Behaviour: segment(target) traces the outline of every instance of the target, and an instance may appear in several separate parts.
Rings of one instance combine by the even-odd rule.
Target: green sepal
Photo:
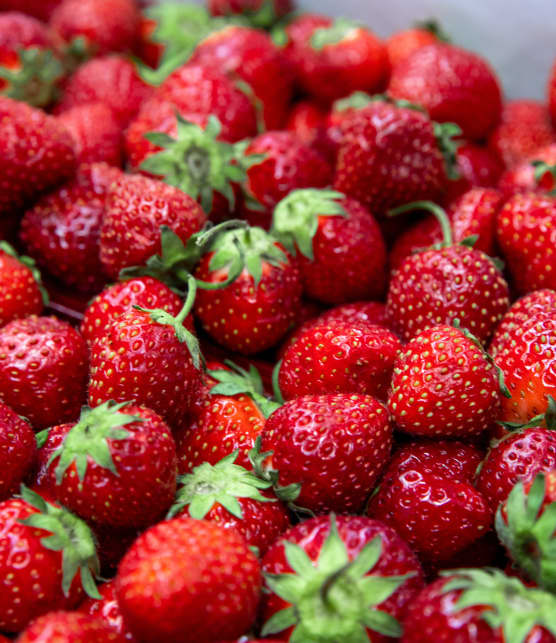
[[[430,19],[415,22],[415,27],[423,30],[427,31],[435,36],[438,41],[446,43],[451,43],[452,41],[451,37],[448,35],[440,24],[437,19],[429,18]]]
[[[71,75],[74,71],[88,60],[94,55],[94,48],[85,36],[77,36],[70,41],[63,49],[63,66],[66,75]]]
[[[500,425],[511,431],[522,431],[526,429],[540,427],[552,430],[556,430],[556,400],[552,395],[548,395],[548,404],[546,412],[535,416],[525,423],[513,422],[499,422]]]
[[[205,462],[193,469],[192,473],[181,476],[177,479],[182,486],[177,493],[176,499],[166,517],[171,518],[187,507],[192,518],[202,520],[216,504],[220,504],[232,515],[239,519],[244,519],[238,498],[248,498],[261,502],[276,502],[277,499],[264,497],[259,490],[271,488],[271,483],[258,477],[254,473],[235,463],[238,455],[238,449],[213,465]]]
[[[50,535],[43,537],[40,542],[42,546],[53,551],[60,551],[62,555],[62,588],[64,595],[68,596],[72,583],[79,571],[83,588],[88,596],[97,599],[102,598],[97,589],[93,577],[99,578],[100,565],[96,550],[94,534],[86,523],[63,507],[58,507],[46,501],[42,497],[22,484],[20,494],[22,499],[38,511],[27,518],[19,521],[24,525],[48,531]]]
[[[345,195],[339,192],[331,190],[309,188],[305,189],[295,190],[277,204],[273,214],[271,232],[293,255],[298,251],[310,260],[314,260],[313,247],[313,238],[317,231],[319,216],[338,216],[347,217],[347,213],[339,201],[345,199]]]
[[[454,606],[455,612],[476,606],[485,606],[489,608],[481,613],[480,617],[494,630],[501,630],[505,643],[524,643],[531,630],[536,626],[544,627],[556,636],[556,623],[554,616],[556,609],[556,596],[537,588],[527,588],[517,577],[509,577],[497,569],[483,568],[485,569],[467,569],[442,571],[440,576],[455,576],[442,587],[443,593],[460,590],[461,594]]]
[[[310,39],[310,46],[316,51],[322,51],[325,46],[333,45],[337,44],[351,36],[355,30],[362,28],[362,24],[352,20],[341,17],[335,19],[331,25],[327,27],[318,27],[313,33]]]
[[[387,636],[400,637],[403,630],[395,618],[375,607],[389,598],[412,574],[389,577],[371,574],[382,554],[382,538],[378,536],[368,543],[354,559],[350,561],[346,546],[338,532],[335,516],[331,514],[329,531],[316,561],[312,561],[302,547],[284,540],[285,557],[294,573],[274,574],[265,574],[266,583],[269,589],[291,605],[274,615],[263,626],[262,635],[266,636],[294,627],[290,640],[308,643],[357,643],[368,641],[366,628]]]
[[[275,399],[278,404],[283,405],[285,401],[279,385],[279,375],[281,367],[283,361],[281,358],[276,364],[273,370],[272,375],[272,382],[273,394]]]
[[[352,109],[356,110],[364,108],[374,101],[371,95],[362,91],[357,91],[344,98],[336,100],[333,104],[332,111],[335,112],[343,112]]]
[[[479,238],[479,234],[472,234],[474,235],[470,235],[459,242],[459,244],[470,248],[473,248],[476,244]]]
[[[277,22],[277,15],[275,9],[274,0],[262,0],[259,7],[256,9],[244,9],[241,15],[247,20],[251,26],[261,29],[269,29]]]
[[[41,294],[42,299],[45,306],[49,304],[49,296],[43,284],[41,274],[37,267],[34,259],[25,255],[19,255],[13,247],[6,241],[2,240],[0,243],[0,250],[16,259],[30,270]]]
[[[266,127],[264,117],[264,106],[261,100],[254,92],[250,84],[240,78],[234,80],[234,85],[246,96],[255,110],[257,126],[257,133],[260,134],[266,131]]]
[[[38,449],[42,448],[48,439],[49,431],[50,433],[50,428],[47,428],[35,434],[36,447]]]
[[[60,446],[53,453],[48,462],[48,467],[56,458],[60,458],[55,470],[56,485],[60,485],[66,471],[74,463],[81,484],[86,474],[89,457],[101,467],[119,476],[110,451],[108,440],[126,440],[131,433],[121,427],[134,422],[143,422],[143,417],[123,413],[119,411],[130,403],[129,402],[117,403],[108,401],[95,408],[83,406],[79,420],[66,435]]]
[[[6,86],[2,90],[2,94],[14,99],[25,102],[36,107],[45,107],[52,103],[58,94],[58,84],[64,75],[64,69],[61,61],[51,50],[35,47],[26,49],[19,49],[18,54],[20,66],[14,70],[0,65],[0,79],[6,80]]]
[[[462,136],[462,130],[457,124],[449,122],[445,123],[433,123],[434,133],[439,148],[443,155],[445,163],[446,175],[451,180],[458,180],[461,176],[458,169],[457,154],[458,147],[462,144],[462,140],[454,140],[458,137]]]
[[[531,165],[535,168],[534,173],[534,179],[539,186],[546,173],[549,173],[553,178],[556,184],[556,164],[550,165],[544,161],[536,160],[532,160]],[[550,196],[556,196],[556,186],[552,189],[546,193]]]

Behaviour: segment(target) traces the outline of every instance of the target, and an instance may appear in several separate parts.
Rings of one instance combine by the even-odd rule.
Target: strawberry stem
[[[425,210],[432,213],[437,220],[441,228],[444,240],[441,245],[441,247],[448,247],[454,245],[453,235],[450,222],[445,210],[436,204],[430,201],[416,201],[398,207],[389,211],[387,216],[395,216],[416,210]]]

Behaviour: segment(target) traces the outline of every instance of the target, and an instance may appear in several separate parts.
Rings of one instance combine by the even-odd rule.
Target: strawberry
[[[46,26],[34,18],[18,12],[0,13],[0,91],[11,98],[24,101],[37,107],[48,106],[56,95],[57,86],[63,75],[62,64],[54,50],[54,42]]]
[[[448,38],[443,33],[440,26],[433,20],[418,23],[413,27],[394,32],[385,42],[389,61],[391,69],[407,58],[415,51],[428,45],[436,43],[439,41],[448,42]]]
[[[490,133],[488,145],[500,158],[508,168],[510,168],[527,159],[538,150],[556,142],[556,133],[552,127],[548,110],[545,104],[537,101],[527,100],[515,100],[505,104],[502,112],[501,123]]]
[[[451,558],[476,541],[490,529],[492,518],[491,510],[483,497],[471,484],[471,466],[477,466],[481,457],[475,450],[465,454],[466,445],[460,444],[456,464],[450,456],[456,449],[456,443],[435,442],[426,446],[411,444],[401,449],[389,466],[377,493],[372,498],[367,510],[368,515],[389,525],[400,534],[424,562],[434,566]]]
[[[533,193],[514,194],[499,211],[497,221],[497,235],[498,243],[507,262],[509,271],[513,278],[516,288],[521,295],[542,288],[556,289],[556,256],[554,249],[556,242],[556,198]]]
[[[208,7],[212,15],[217,16],[234,16],[238,15],[247,18],[255,27],[262,28],[270,27],[275,22],[279,19],[285,16],[293,10],[293,4],[292,0],[208,0]]]
[[[291,253],[299,255],[299,265],[305,294],[309,297],[327,303],[338,303],[378,297],[382,294],[385,282],[386,249],[378,224],[369,212],[355,200],[346,198],[340,193],[328,190],[305,189],[292,192],[276,206],[273,215],[271,232]]]
[[[36,268],[34,260],[29,257],[17,255],[13,247],[5,241],[0,241],[0,327],[15,319],[41,313],[48,298],[42,284],[40,274]]]
[[[246,354],[253,354],[274,346],[284,335],[294,320],[301,297],[301,280],[296,263],[276,240],[262,229],[254,228],[226,231],[216,237],[196,269],[195,276],[205,284],[198,292],[195,304],[195,315],[206,332],[220,344],[231,350]]]
[[[357,641],[370,640],[382,643],[402,634],[399,620],[413,597],[423,586],[423,574],[417,559],[403,540],[390,528],[377,521],[357,516],[331,516],[319,516],[304,522],[285,533],[266,554],[262,562],[268,593],[263,594],[264,600],[262,611],[263,635],[278,634],[288,641]]]
[[[29,423],[16,414],[10,407],[0,402],[0,456],[3,462],[2,475],[0,479],[0,500],[4,500],[15,492],[31,468],[35,457],[36,447],[35,436]]]
[[[556,125],[556,59],[553,65],[548,84],[548,105],[553,124]]]
[[[311,100],[303,100],[296,103],[291,107],[286,124],[285,129],[294,133],[298,139],[305,144],[315,148],[324,156],[328,157],[329,152],[325,138],[325,134],[328,112],[318,102]]]
[[[450,326],[440,325],[420,332],[409,342],[395,364],[388,404],[389,409],[398,428],[413,435],[432,437],[464,437],[479,434],[487,429],[496,418],[499,411],[499,391],[497,371],[492,361],[480,346],[477,339],[461,330]]]
[[[0,96],[0,175],[4,177],[0,199],[0,213],[4,215],[18,210],[46,189],[51,188],[71,177],[75,173],[76,161],[71,135],[55,118],[22,102]]]
[[[40,199],[31,209],[26,211],[21,223],[20,236],[22,242],[29,253],[41,266],[68,286],[72,286],[83,292],[94,292],[99,290],[105,282],[99,255],[99,241],[102,220],[106,213],[106,194],[111,183],[119,177],[120,171],[103,163],[79,166],[75,179]]]
[[[552,643],[556,634],[553,617],[556,604],[553,596],[538,589],[525,587],[519,579],[506,576],[498,569],[476,569],[472,568],[447,572],[417,595],[408,607],[404,622],[404,633],[401,639],[402,643],[425,643],[432,640],[457,641],[461,643],[483,642],[496,643]]]
[[[423,106],[433,120],[440,122],[453,122],[459,125],[465,137],[474,140],[479,140],[487,136],[500,120],[502,108],[501,91],[495,74],[486,61],[474,53],[446,43],[435,43],[417,50],[398,65],[393,68],[387,92],[396,99],[404,99]]]
[[[103,55],[113,52],[131,52],[135,47],[137,41],[140,18],[139,10],[134,0],[63,0],[59,6],[54,10],[50,19],[50,26],[62,39],[69,43],[78,38],[84,41],[85,46],[89,53],[96,55]]]
[[[102,621],[118,634],[122,635],[125,641],[135,643],[137,640],[131,633],[124,622],[117,599],[115,589],[115,581],[111,580],[104,583],[98,587],[98,591],[101,597],[100,599],[86,598],[84,602],[79,606],[78,611]]]
[[[33,621],[18,637],[18,641],[25,643],[45,643],[49,641],[53,643],[121,643],[125,640],[121,635],[99,619],[83,614],[65,611],[53,611]]]
[[[450,181],[447,190],[448,201],[455,199],[473,187],[496,187],[504,170],[504,166],[497,156],[487,147],[471,143],[462,143],[457,145],[456,158],[456,169],[461,178]]]
[[[508,196],[518,193],[529,192],[538,192],[542,194],[552,194],[556,188],[556,144],[553,143],[532,153],[529,157],[517,165],[504,172],[500,178],[498,188]]]
[[[116,593],[123,617],[133,634],[147,640],[179,641],[189,639],[201,643],[210,643],[217,637],[235,638],[246,632],[254,623],[262,582],[259,563],[240,534],[211,522],[186,518],[179,518],[153,526],[140,536],[130,548],[120,565],[116,579]]]
[[[84,340],[79,333],[68,324],[53,317],[38,317],[33,315],[24,319],[12,321],[0,330],[0,396],[3,402],[9,405],[16,413],[24,415],[36,429],[44,428],[56,423],[73,420],[78,416],[80,407],[84,399],[87,376],[87,348]]]
[[[167,286],[155,278],[148,276],[141,276],[119,282],[108,287],[100,293],[90,303],[85,311],[80,330],[87,343],[91,345],[105,334],[111,323],[134,306],[150,309],[162,309],[174,316],[178,314],[181,309],[183,303],[178,295]],[[192,317],[186,317],[185,326],[192,331],[193,327]]]
[[[64,87],[64,93],[56,108],[56,113],[60,114],[65,111],[90,103],[103,103],[112,110],[114,116],[123,130],[137,114],[141,106],[151,95],[153,90],[139,76],[133,63],[122,56],[116,55],[111,55],[93,59],[80,66],[68,80]]]
[[[355,393],[372,395],[384,401],[389,386],[395,361],[401,349],[401,343],[393,333],[386,328],[358,322],[347,323],[339,321],[332,321],[323,323],[316,323],[302,333],[285,351],[279,373],[279,384],[283,397],[288,400],[305,395],[316,395],[328,393]]]
[[[177,462],[175,444],[169,428],[156,413],[144,407],[105,403],[92,409],[85,406],[77,423],[56,426],[49,429],[48,438],[42,448],[52,452],[49,459],[47,475],[52,479],[51,487],[60,503],[84,519],[95,524],[119,527],[143,527],[155,523],[171,506],[176,488]],[[53,438],[57,444],[53,451],[50,443]]]
[[[281,488],[297,485],[295,501],[297,505],[316,513],[334,511],[359,512],[387,462],[392,442],[392,428],[385,407],[370,395],[336,394],[305,396],[288,401],[268,418],[260,440],[260,450],[255,469],[270,477]]]
[[[333,19],[323,15],[306,13],[293,18],[285,29],[285,52],[295,70],[298,86],[311,96],[325,102],[330,102],[348,95],[357,90],[373,91],[381,88],[388,70],[388,61],[385,47],[371,31],[358,23],[342,18]]]
[[[93,577],[98,571],[98,564],[92,532],[84,522],[63,508],[45,501],[42,497],[22,486],[21,496],[0,502],[0,567],[2,571],[2,582],[0,586],[0,626],[3,632],[18,632],[26,626],[30,620],[54,610],[74,607],[83,596],[84,590],[90,595],[98,597]]]

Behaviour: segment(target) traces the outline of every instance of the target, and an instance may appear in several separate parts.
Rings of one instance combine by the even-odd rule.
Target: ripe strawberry
[[[36,619],[22,632],[17,640],[23,643],[45,643],[49,641],[53,643],[123,643],[124,639],[108,625],[96,618],[75,612],[63,611],[54,611]]]
[[[341,18],[335,20],[323,15],[306,13],[295,17],[285,28],[285,51],[295,71],[298,84],[303,91],[324,102],[330,102],[348,95],[357,90],[374,91],[381,88],[388,72],[388,61],[385,47],[371,31],[357,23]]]
[[[433,120],[440,122],[453,122],[460,126],[465,137],[474,140],[481,140],[499,123],[502,109],[501,91],[495,74],[486,61],[474,53],[446,43],[435,43],[417,50],[398,65],[393,68],[387,92],[396,99],[404,99],[423,106]]]
[[[293,254],[297,254],[305,295],[326,303],[338,303],[378,297],[383,293],[385,282],[386,249],[379,226],[369,212],[355,200],[346,198],[340,193],[328,190],[305,189],[292,192],[276,206],[273,215],[271,233]]]
[[[102,621],[114,631],[123,636],[124,640],[132,643],[136,643],[137,639],[132,635],[124,621],[117,599],[115,589],[115,581],[111,580],[104,583],[98,587],[98,591],[101,597],[100,599],[86,598],[84,602],[80,605],[78,611]]]
[[[263,595],[264,600],[262,612],[263,635],[278,634],[288,641],[357,641],[370,640],[381,643],[402,635],[399,621],[414,595],[423,587],[423,574],[417,559],[403,540],[390,528],[380,522],[357,516],[331,516],[317,517],[306,521],[286,532],[267,553],[263,560],[263,568],[269,592]]]
[[[29,423],[16,414],[10,407],[0,401],[0,457],[3,463],[2,472],[0,479],[0,501],[10,497],[17,489],[29,471],[35,458],[36,446],[35,436]]]
[[[556,289],[556,255],[554,251],[556,244],[556,198],[530,193],[513,195],[498,212],[497,227],[498,243],[506,260],[518,292],[523,294],[543,288]]]
[[[41,496],[22,486],[22,496],[0,502],[0,568],[3,572],[0,586],[0,628],[5,632],[18,632],[26,626],[30,620],[54,610],[74,607],[83,596],[83,589],[91,596],[98,596],[92,575],[98,574],[98,565],[93,536],[88,526],[81,520],[63,508],[47,502]]]
[[[87,165],[81,165],[74,180],[41,198],[32,209],[26,211],[21,223],[20,238],[27,251],[41,266],[68,286],[74,287],[83,292],[94,292],[99,290],[106,280],[102,273],[102,266],[99,256],[99,243],[101,224],[106,212],[106,194],[111,183],[119,177],[120,171],[103,163]]]
[[[492,188],[496,187],[504,170],[504,166],[497,156],[487,147],[471,143],[458,144],[456,152],[456,169],[461,178],[450,181],[447,190],[448,201],[455,199],[474,187],[487,187]]]
[[[516,166],[507,170],[500,178],[498,186],[501,191],[510,196],[516,193],[531,192],[537,192],[543,194],[552,194],[556,188],[556,145],[554,143],[543,148],[539,149],[526,159]]]
[[[68,324],[53,317],[38,317],[33,315],[24,319],[12,321],[0,330],[0,398],[17,413],[25,416],[36,429],[47,427],[56,423],[74,420],[77,416],[84,399],[87,376],[87,347],[81,335]]]
[[[292,0],[208,0],[208,8],[212,15],[217,16],[234,16],[238,15],[247,18],[255,27],[262,28],[270,27],[279,19],[285,16],[293,10],[293,4]]]
[[[432,437],[464,437],[479,434],[487,429],[496,418],[499,411],[499,388],[496,369],[475,338],[469,337],[461,330],[448,326],[440,325],[420,332],[409,342],[395,364],[388,404],[389,409],[399,429],[413,435]]]
[[[198,265],[195,275],[197,279],[217,289],[199,289],[195,305],[195,315],[207,333],[221,345],[243,354],[253,354],[274,346],[284,335],[295,319],[301,296],[301,280],[296,263],[273,237],[260,228],[225,231],[217,236]]]
[[[141,535],[131,547],[120,565],[116,579],[116,594],[124,619],[134,635],[147,640],[178,641],[188,639],[201,643],[210,643],[217,637],[235,638],[246,632],[254,623],[262,582],[259,563],[240,534],[233,530],[225,529],[211,522],[184,518],[178,518],[154,526]]]
[[[325,134],[328,112],[320,104],[312,100],[303,100],[296,103],[291,107],[286,124],[285,129],[294,133],[304,144],[315,148],[324,156],[328,158],[329,150],[325,139],[326,133]]]
[[[366,499],[388,461],[392,440],[392,428],[385,407],[371,396],[355,394],[329,394],[299,397],[287,402],[269,417],[261,436],[259,461],[256,468],[269,475],[279,486],[302,485],[299,494],[295,499],[296,504],[315,513],[333,511],[356,512],[362,508]]]
[[[71,135],[55,118],[22,102],[0,96],[0,175],[5,178],[1,181],[0,210],[1,216],[19,210],[28,202],[45,190],[53,187],[71,177],[75,171],[76,161]]]
[[[448,38],[443,34],[441,29],[437,23],[431,20],[426,22],[418,23],[414,27],[401,30],[393,33],[385,42],[389,61],[391,68],[393,68],[411,55],[415,51],[421,48],[439,41],[447,42]]]
[[[50,20],[50,26],[62,39],[69,43],[78,38],[83,40],[89,53],[96,55],[103,55],[113,52],[129,52],[133,51],[137,42],[140,16],[135,0],[63,0],[52,13]]]
[[[421,591],[408,606],[403,625],[404,633],[401,639],[402,643],[426,643],[432,640],[456,641],[463,643],[485,642],[494,643],[552,643],[556,634],[553,617],[556,604],[553,596],[536,588],[527,588],[519,579],[506,576],[498,569],[464,569],[444,573],[442,577]]]

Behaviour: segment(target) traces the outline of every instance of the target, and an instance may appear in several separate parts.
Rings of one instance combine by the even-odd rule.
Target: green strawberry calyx
[[[540,473],[535,478],[528,492],[526,492],[523,482],[516,483],[505,502],[499,506],[495,519],[495,526],[498,537],[508,551],[514,563],[522,569],[529,578],[548,591],[556,593],[556,502],[552,502],[543,509],[546,493],[546,479],[544,474]]]
[[[83,588],[88,596],[97,599],[101,599],[95,583],[95,577],[99,579],[100,565],[96,551],[95,538],[89,526],[82,520],[62,507],[56,506],[46,501],[39,495],[22,484],[20,494],[22,499],[38,511],[20,521],[23,525],[44,530],[50,534],[41,538],[40,543],[45,549],[62,552],[62,588],[65,596],[69,595],[70,588],[78,572]]]
[[[48,305],[49,301],[49,296],[42,282],[41,274],[37,267],[34,259],[25,255],[19,255],[13,247],[7,242],[2,240],[0,243],[0,251],[1,251],[17,260],[31,271],[33,277],[39,289],[44,305]]]
[[[556,196],[556,164],[551,165],[541,160],[534,160],[530,163],[534,168],[534,177],[538,186],[542,186],[547,180],[547,175],[551,177],[552,182],[555,184],[554,188],[547,192],[549,196]]]
[[[444,158],[447,177],[451,180],[456,180],[460,179],[460,173],[458,169],[457,151],[462,142],[460,138],[462,134],[461,128],[456,124],[451,122],[443,123],[434,122],[433,125],[434,134],[439,148]]]
[[[313,240],[318,228],[320,216],[348,216],[340,201],[345,200],[345,195],[339,192],[325,189],[300,189],[292,192],[278,203],[273,214],[271,232],[292,254],[296,254],[297,250],[308,259],[313,260]]]
[[[242,184],[246,179],[247,170],[263,160],[263,156],[258,154],[246,155],[245,151],[249,144],[247,140],[232,144],[217,140],[222,128],[220,121],[214,115],[210,115],[205,129],[186,120],[176,111],[177,127],[177,137],[173,138],[163,132],[149,132],[144,135],[147,140],[164,149],[146,158],[139,167],[142,170],[161,177],[163,181],[178,188],[200,202],[204,211],[208,214],[212,211],[214,192],[222,194],[227,200],[231,211],[235,206],[235,198],[234,185]]]
[[[363,25],[355,21],[341,17],[335,19],[331,25],[315,29],[310,39],[310,45],[316,51],[322,51],[326,46],[335,45],[353,36],[357,30],[361,29]]]
[[[176,499],[168,514],[168,518],[173,517],[187,507],[191,518],[202,520],[215,505],[219,504],[227,510],[230,514],[239,519],[243,519],[243,513],[238,498],[247,498],[260,502],[276,502],[277,499],[264,497],[259,490],[271,488],[271,483],[258,477],[254,473],[235,463],[238,455],[238,449],[214,465],[205,462],[198,466],[191,473],[179,477],[178,482],[182,485],[177,494]]]
[[[552,395],[548,395],[547,410],[543,413],[536,415],[527,422],[523,423],[515,422],[499,422],[500,425],[512,432],[517,432],[532,428],[545,428],[551,430],[556,430],[556,400]]]
[[[257,8],[245,7],[240,15],[246,19],[251,26],[261,29],[267,29],[272,27],[277,21],[278,16],[277,15],[275,5],[275,0],[262,0]]]
[[[75,464],[79,482],[82,483],[86,474],[89,459],[93,460],[96,464],[118,476],[119,474],[112,458],[109,441],[124,440],[130,436],[129,431],[121,427],[136,422],[144,422],[142,417],[119,412],[130,403],[126,402],[116,404],[112,401],[108,401],[95,408],[83,406],[79,420],[66,435],[61,445],[54,452],[49,459],[48,466],[57,458],[60,458],[54,472],[57,486],[61,484],[64,475],[71,465]]]
[[[332,112],[341,112],[353,109],[356,110],[364,108],[374,101],[373,96],[363,91],[357,91],[344,98],[336,100],[333,104]]]
[[[518,578],[506,576],[501,570],[486,568],[482,569],[466,569],[445,571],[439,574],[450,577],[442,589],[443,592],[462,591],[454,607],[458,612],[467,608],[482,606],[486,608],[479,616],[494,630],[501,630],[505,643],[524,643],[534,626],[541,626],[556,636],[556,624],[553,616],[556,611],[556,597],[540,589],[526,587]]]
[[[452,40],[450,36],[445,31],[442,26],[436,18],[430,18],[425,20],[415,22],[415,28],[423,30],[428,32],[435,36],[439,42],[450,43]]]
[[[19,63],[16,69],[0,66],[0,79],[4,80],[6,85],[2,90],[3,94],[11,98],[25,102],[36,107],[44,107],[52,103],[56,96],[59,82],[65,73],[61,60],[50,50],[37,47],[18,50]]]
[[[373,572],[382,555],[382,539],[379,535],[369,542],[354,559],[350,560],[346,546],[339,534],[334,514],[330,518],[330,529],[316,561],[311,560],[302,546],[283,540],[285,556],[294,573],[264,574],[268,589],[291,605],[272,616],[263,626],[262,635],[267,636],[294,627],[289,639],[292,643],[368,643],[367,629],[389,637],[400,637],[403,629],[394,617],[377,607],[391,596],[412,574],[400,576],[383,576]]]

